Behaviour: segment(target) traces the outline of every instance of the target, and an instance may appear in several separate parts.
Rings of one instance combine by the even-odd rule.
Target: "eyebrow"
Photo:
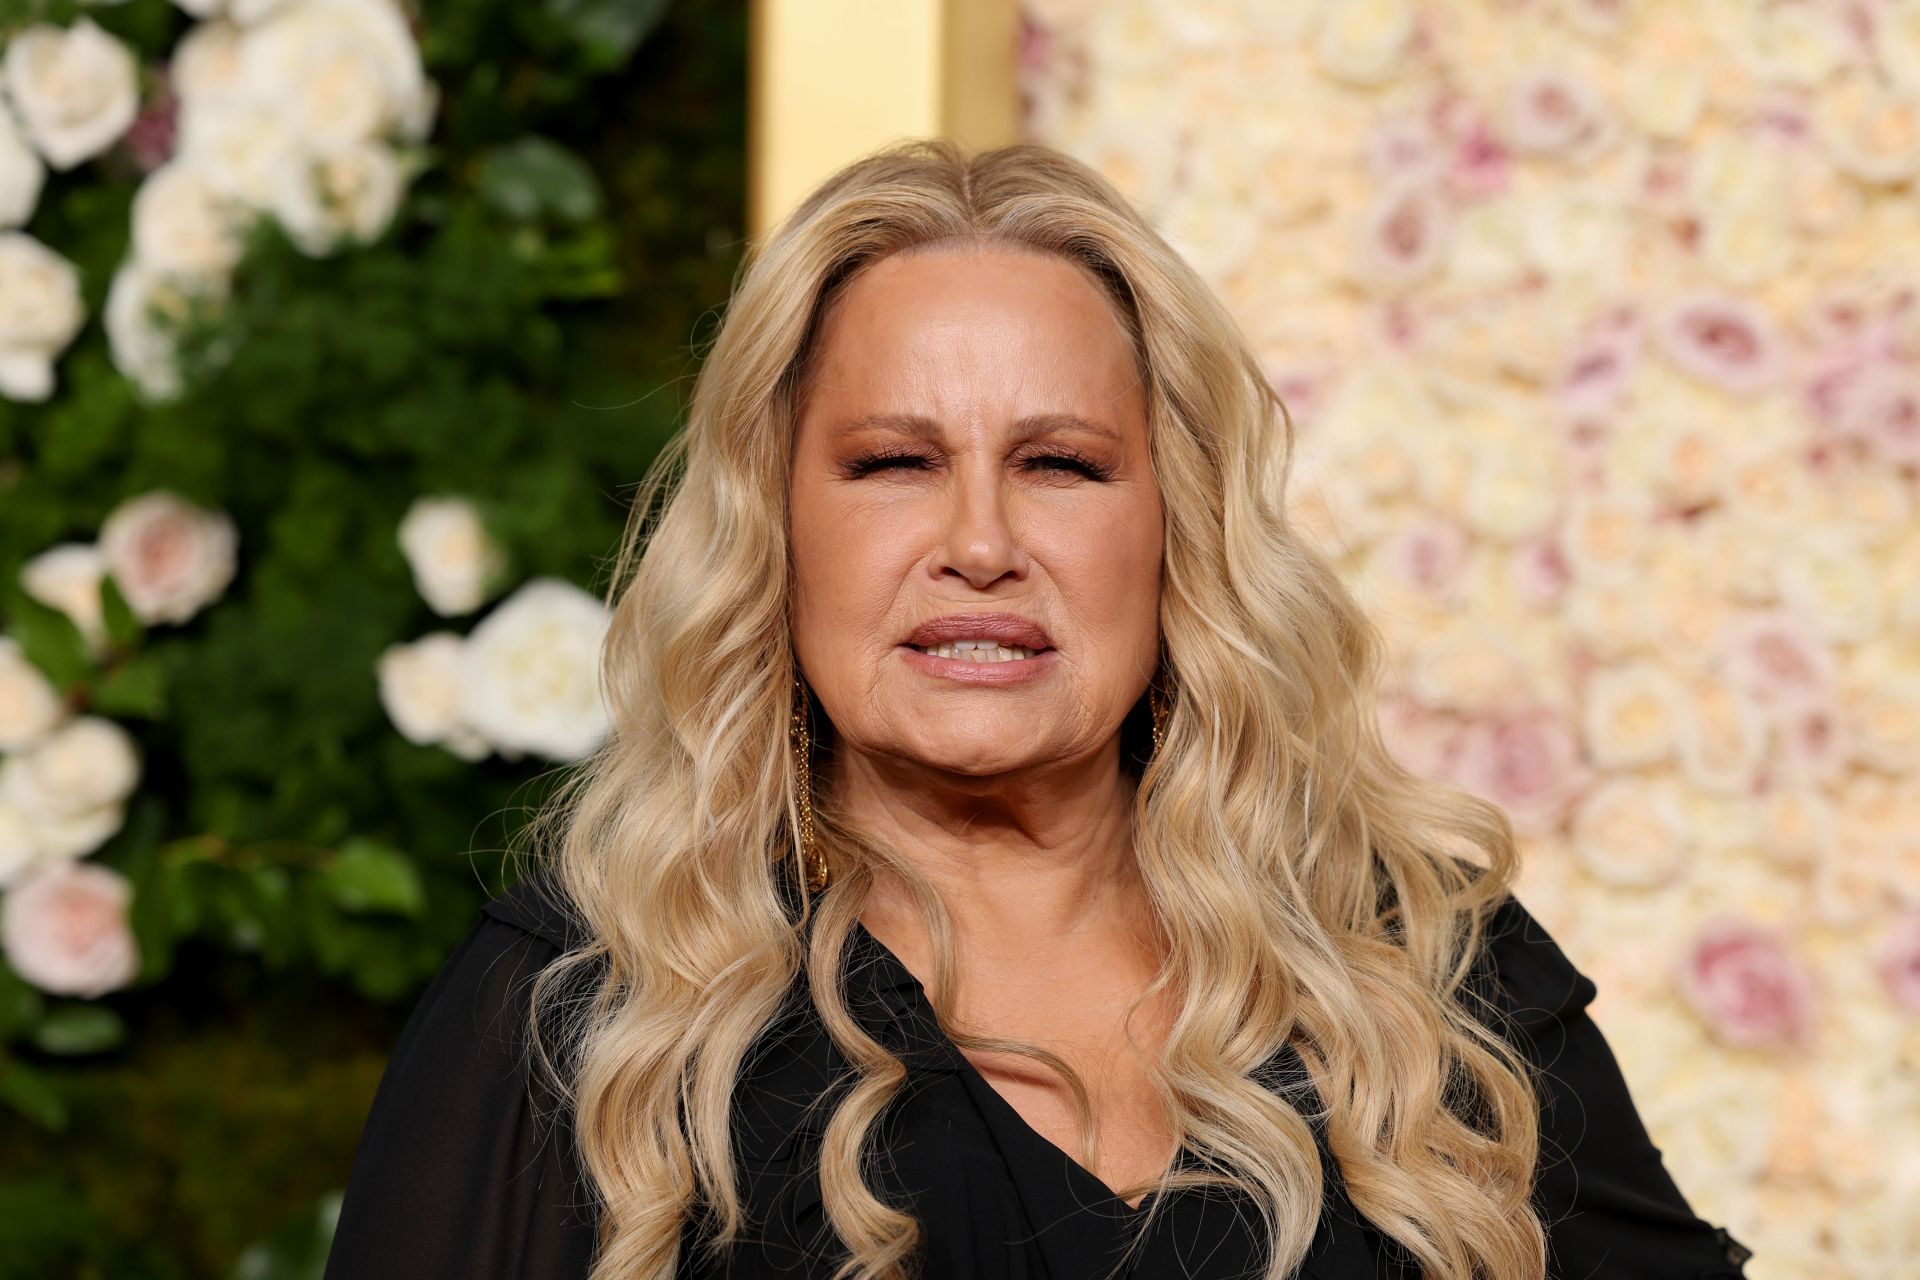
[[[1013,435],[1017,443],[1053,432],[1070,432],[1090,435],[1117,443],[1121,441],[1121,435],[1109,425],[1068,413],[1043,413],[1022,417],[1013,424]],[[940,425],[932,419],[916,414],[871,414],[850,420],[842,425],[837,434],[846,435],[865,430],[885,430],[926,440],[936,440],[943,434]]]

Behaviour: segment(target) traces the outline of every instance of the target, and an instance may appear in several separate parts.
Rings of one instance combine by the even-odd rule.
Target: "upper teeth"
[[[934,656],[978,662],[996,662],[1030,658],[1034,651],[1020,646],[1006,645],[991,639],[962,640],[926,647],[924,651]]]

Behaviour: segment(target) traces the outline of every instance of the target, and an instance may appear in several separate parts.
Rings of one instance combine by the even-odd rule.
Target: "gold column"
[[[769,228],[817,183],[841,165],[888,142],[915,136],[946,135],[973,149],[1017,140],[1018,108],[1015,67],[1018,20],[1016,0],[753,0],[750,15],[748,233],[757,236]]]

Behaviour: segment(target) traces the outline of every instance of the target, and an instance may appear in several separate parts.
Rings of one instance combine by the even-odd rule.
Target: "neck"
[[[1045,764],[1011,774],[977,777],[930,769],[916,762],[849,751],[835,763],[834,803],[844,820],[893,848],[932,883],[947,906],[963,949],[1007,956],[1056,940],[1136,927],[1145,901],[1133,855],[1130,814],[1136,782],[1119,767],[1118,739],[1090,758]],[[861,920],[894,949],[922,953],[928,944],[913,897],[895,877],[881,874]]]

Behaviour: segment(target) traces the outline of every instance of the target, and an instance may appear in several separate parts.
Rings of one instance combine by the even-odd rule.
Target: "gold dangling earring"
[[[824,854],[819,850],[814,829],[810,767],[811,748],[810,703],[805,687],[796,671],[793,682],[794,698],[790,722],[790,743],[794,754],[800,816],[799,840],[807,888],[816,894],[827,886],[829,875]]]
[[[1154,755],[1158,754],[1163,744],[1166,721],[1171,713],[1157,683],[1149,685],[1149,701],[1152,720],[1151,732]]]

